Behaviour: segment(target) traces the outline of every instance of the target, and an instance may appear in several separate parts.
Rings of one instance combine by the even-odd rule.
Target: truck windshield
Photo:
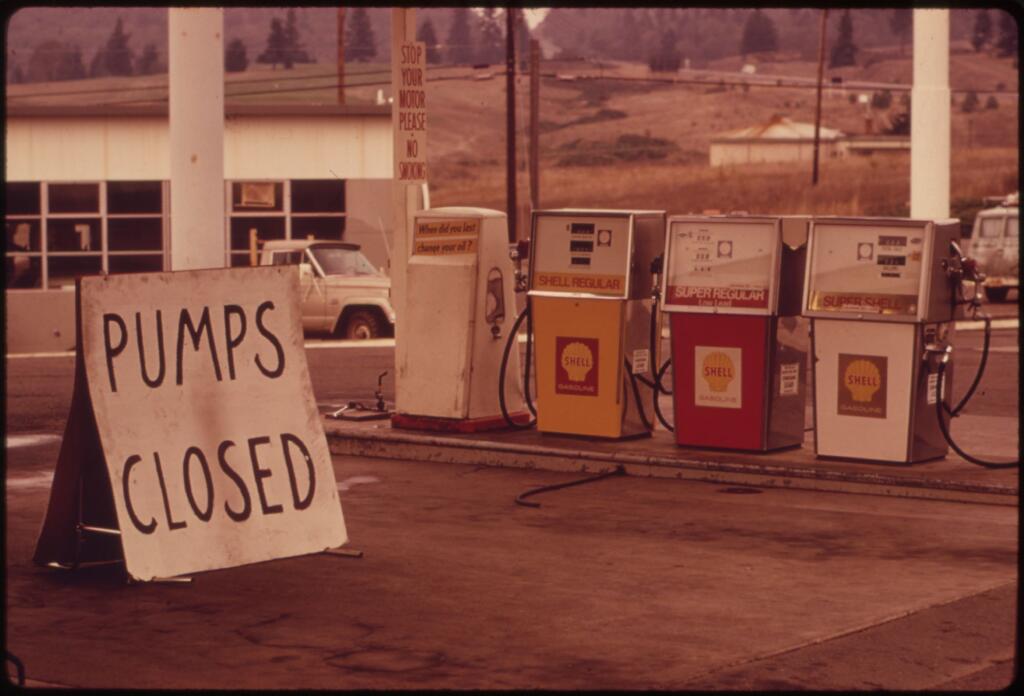
[[[357,250],[340,248],[321,247],[309,249],[310,251],[326,275],[367,276],[379,276],[380,272],[371,264],[361,252]]]

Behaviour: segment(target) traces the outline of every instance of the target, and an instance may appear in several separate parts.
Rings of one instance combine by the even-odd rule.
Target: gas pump
[[[470,432],[506,427],[496,388],[505,340],[513,322],[515,310],[515,275],[508,248],[506,215],[500,211],[466,207],[445,207],[416,212],[414,221],[412,246],[407,269],[407,300],[402,334],[410,339],[396,344],[396,399],[392,425],[399,428]],[[512,354],[504,380],[504,403],[512,421],[521,424],[529,420],[524,404],[522,388],[516,377],[519,373],[519,353]]]
[[[951,343],[958,281],[949,274],[950,252],[959,237],[959,222],[953,219],[931,220],[825,217],[812,220],[804,296],[804,315],[811,318],[814,395],[815,449],[817,456],[909,463],[944,457],[949,450],[935,409],[950,409],[952,364],[945,364],[941,396],[937,391],[940,373],[929,368],[930,345]]]
[[[805,371],[807,358],[807,324],[800,314],[809,217],[719,216],[671,216],[668,221],[661,308],[669,314],[673,372],[674,430],[678,446],[761,451],[801,446],[804,436]]]
[[[654,396],[650,381],[639,378],[658,363],[658,356],[651,354],[648,333],[653,311],[653,261],[664,249],[665,213],[661,211],[592,210],[566,209],[533,212],[528,294],[535,350],[537,427],[540,432],[620,438],[650,435],[653,417],[644,411]]]

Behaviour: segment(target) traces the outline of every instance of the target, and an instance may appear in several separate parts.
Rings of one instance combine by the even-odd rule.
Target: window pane
[[[113,251],[128,250],[159,250],[163,249],[162,242],[163,223],[161,218],[140,218],[136,219],[112,218],[108,220],[108,248]]]
[[[287,251],[283,252],[276,252],[272,254],[272,265],[296,265],[300,263],[303,257],[302,251]]]
[[[48,223],[47,236],[47,248],[51,251],[64,251],[68,252],[101,251],[100,219],[49,219]]]
[[[99,189],[98,184],[49,184],[48,188],[49,198],[49,209],[51,213],[99,212]]]
[[[240,251],[249,249],[249,229],[256,229],[258,240],[263,241],[274,239],[285,239],[285,219],[281,217],[257,218],[237,217],[231,219],[231,249]]]
[[[40,222],[36,220],[8,220],[6,222],[6,248],[8,252],[15,251],[40,251],[41,247],[40,234]]]
[[[1019,237],[1019,218],[1013,217],[1015,218],[1008,218],[1007,222],[1007,226],[1005,234],[1006,237],[1011,237],[1015,238]]]
[[[253,211],[270,212],[283,210],[283,184],[279,182],[232,182],[232,210],[237,211]]]
[[[136,213],[160,213],[162,209],[161,182],[157,181],[147,181],[143,182],[107,182],[107,206],[109,214]]]
[[[94,255],[66,257],[50,256],[48,260],[49,266],[49,288],[55,288],[74,285],[74,281],[77,276],[100,274],[102,269],[101,258],[99,254]]]
[[[250,259],[250,255],[247,253],[231,253],[231,267],[251,266]]]
[[[330,180],[292,180],[291,185],[291,212],[345,212],[345,181],[337,179]]]
[[[6,288],[40,288],[42,278],[40,257],[31,257],[21,254],[9,254],[6,258]]]
[[[6,195],[5,206],[7,215],[30,214],[40,214],[40,184],[33,182],[15,182],[6,184]]]
[[[310,235],[319,240],[341,241],[344,235],[345,223],[345,218],[337,217],[292,217],[292,239],[305,239]]]
[[[984,238],[997,238],[1001,236],[1002,227],[1004,222],[1002,218],[992,217],[982,219],[979,237]]]
[[[159,272],[163,270],[163,259],[162,255],[129,255],[125,256],[115,255],[110,255],[108,264],[110,273],[128,273]]]

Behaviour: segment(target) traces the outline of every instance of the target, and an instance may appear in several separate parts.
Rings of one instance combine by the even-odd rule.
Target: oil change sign
[[[418,219],[415,226],[412,255],[459,255],[476,253],[480,227],[480,219]]]
[[[347,537],[330,458],[305,359],[299,308],[299,278],[293,267],[265,267],[88,277],[80,282],[80,357],[112,493],[127,570],[132,577],[145,580],[322,551],[345,544]],[[62,475],[59,461],[50,505]],[[82,406],[77,381],[74,408]]]
[[[816,225],[809,309],[819,311],[869,313],[888,315],[916,315],[921,274],[924,234],[923,228],[852,225]]]
[[[769,222],[701,221],[673,222],[670,232],[670,266],[668,270],[665,306],[693,308],[736,308],[768,310],[770,288],[778,241],[776,227]]]
[[[618,297],[625,297],[627,293],[627,273],[631,250],[630,220],[628,216],[617,217],[591,216],[549,215],[538,218],[534,238],[536,248],[533,258],[534,269],[531,274],[532,290],[578,295],[582,294]]]

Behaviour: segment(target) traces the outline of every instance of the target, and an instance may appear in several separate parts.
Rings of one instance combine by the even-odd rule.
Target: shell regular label
[[[555,393],[560,394],[567,394],[585,396],[598,396],[599,341],[595,338],[567,337],[557,336],[555,348]]]
[[[887,358],[883,356],[857,355],[839,353],[838,358],[838,388],[837,411],[839,415],[879,418],[886,419],[887,375]]]
[[[742,409],[742,348],[735,347],[695,346],[695,359],[694,402],[696,406]]]

